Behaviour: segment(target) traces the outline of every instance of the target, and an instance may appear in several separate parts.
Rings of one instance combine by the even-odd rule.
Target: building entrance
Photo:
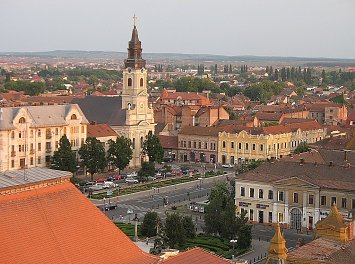
[[[302,211],[298,208],[293,208],[290,213],[291,213],[291,221],[290,225],[292,229],[301,230],[302,222]]]

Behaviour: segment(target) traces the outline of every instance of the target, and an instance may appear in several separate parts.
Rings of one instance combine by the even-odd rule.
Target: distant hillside
[[[355,59],[320,58],[292,57],[268,56],[253,56],[249,55],[243,56],[230,56],[206,54],[190,54],[168,53],[143,53],[146,60],[167,60],[172,62],[175,61],[188,61],[213,62],[232,62],[259,63],[263,64],[270,62],[290,63],[292,64],[296,63],[300,65],[302,64],[312,66],[355,66]],[[86,59],[116,59],[121,60],[127,57],[127,52],[99,51],[91,51],[59,50],[54,51],[42,52],[0,52],[0,56],[36,57],[59,58],[72,58],[77,59],[81,58]]]

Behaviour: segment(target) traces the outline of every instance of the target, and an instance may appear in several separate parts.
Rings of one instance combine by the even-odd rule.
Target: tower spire
[[[136,27],[137,16],[134,14],[133,19],[133,26]]]
[[[137,27],[136,26],[137,17],[134,13],[133,20],[133,26],[131,39],[128,43],[128,56],[126,60],[125,61],[125,68],[131,68],[136,69],[145,68],[145,63],[146,63],[144,59],[142,59],[142,54],[141,41],[139,40]]]

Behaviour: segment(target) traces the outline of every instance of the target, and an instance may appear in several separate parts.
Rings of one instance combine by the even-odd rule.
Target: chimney
[[[329,161],[329,167],[332,167],[333,165],[333,161]]]
[[[302,158],[300,158],[300,165],[303,165],[304,163],[304,159]]]

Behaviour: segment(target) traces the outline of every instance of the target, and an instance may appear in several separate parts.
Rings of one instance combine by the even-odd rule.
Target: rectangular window
[[[193,144],[193,148],[196,148],[196,142],[194,140]]]
[[[309,193],[308,200],[308,204],[313,205],[314,203],[314,195],[310,194]]]
[[[284,192],[280,191],[279,194],[278,200],[280,201],[284,201]]]
[[[259,198],[262,199],[263,199],[263,189],[259,189]]]
[[[264,145],[262,144],[260,144],[260,151],[263,151],[264,149]]]
[[[269,190],[268,195],[268,199],[271,199],[272,201],[273,197],[273,191],[271,190]]]
[[[355,209],[355,199],[352,199],[352,209]]]
[[[250,188],[250,197],[252,197],[253,199],[254,195],[254,188]]]
[[[326,206],[326,196],[321,196],[321,204],[322,206]]]
[[[209,148],[208,147],[208,143],[206,141],[205,145],[205,149]]]
[[[57,127],[55,130],[55,135],[58,135],[59,133],[59,129]],[[82,128],[84,128],[83,126]]]
[[[336,202],[336,197],[331,197],[331,206],[335,204],[336,206],[337,200]]]
[[[41,164],[41,157],[39,155],[37,163],[40,164]]]
[[[342,198],[341,206],[342,208],[346,208],[347,206],[347,199],[346,198]]]
[[[242,143],[239,143],[238,145],[238,149],[241,150],[242,148]]]
[[[269,212],[268,222],[271,223],[272,223],[272,216],[273,218],[272,212]]]
[[[133,138],[132,141],[132,149],[135,149],[135,138]],[[73,147],[73,142],[72,145]]]
[[[253,143],[252,146],[252,150],[255,151],[256,149],[256,144]]]
[[[34,161],[32,156],[30,159],[30,165],[33,165]]]
[[[245,143],[245,149],[248,150],[249,146],[249,144],[247,143]]]
[[[245,187],[241,187],[240,191],[240,195],[244,197],[245,197]]]
[[[293,203],[298,203],[299,201],[298,193],[293,193]]]
[[[222,148],[225,148],[226,146],[226,142],[224,140],[222,143]]]
[[[249,217],[252,222],[254,218],[253,215],[253,209],[250,209]]]
[[[15,161],[13,160],[11,160],[11,168],[14,168],[15,166]]]
[[[231,142],[231,148],[234,149],[234,142]]]
[[[41,130],[39,128],[38,133],[38,137],[41,137]]]
[[[198,143],[198,148],[201,149],[201,142]]]
[[[191,148],[191,141],[188,141],[188,148]]]

